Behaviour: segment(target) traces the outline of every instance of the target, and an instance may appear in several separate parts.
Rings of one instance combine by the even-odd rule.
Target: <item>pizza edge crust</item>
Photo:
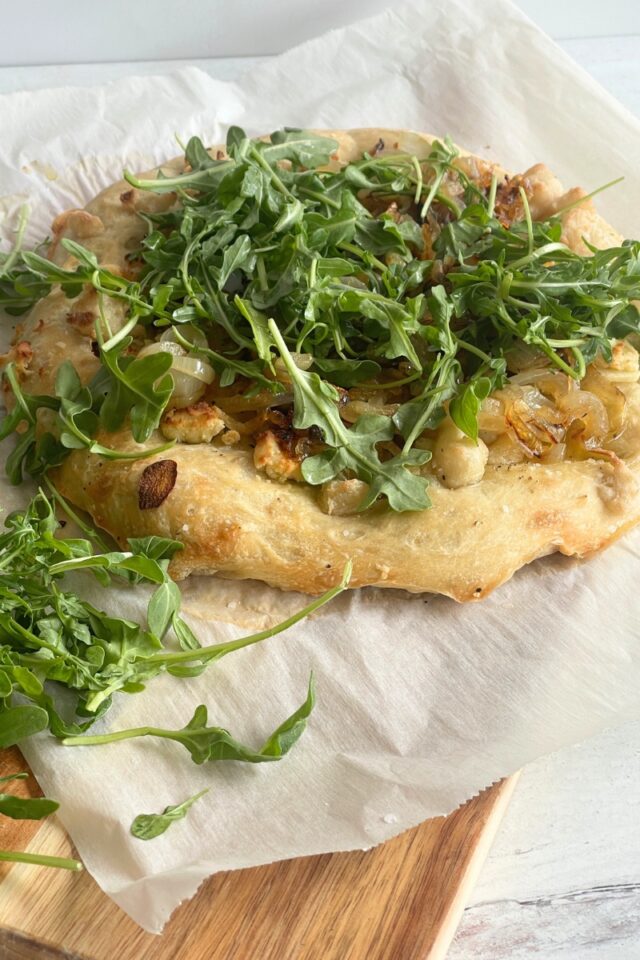
[[[640,520],[639,456],[613,462],[598,460],[552,464],[530,463],[488,468],[479,484],[449,490],[435,482],[429,487],[434,507],[421,513],[395,514],[381,507],[353,517],[329,516],[318,509],[315,488],[295,483],[279,484],[255,470],[251,451],[203,445],[178,444],[163,455],[142,461],[106,461],[85,451],[75,451],[51,474],[60,492],[124,545],[128,536],[163,535],[180,540],[185,548],[172,561],[171,572],[179,580],[191,574],[216,574],[226,578],[257,579],[279,588],[315,594],[338,582],[347,559],[353,561],[352,587],[369,585],[444,594],[462,601],[483,597],[528,562],[555,551],[584,558],[611,542]],[[140,209],[159,209],[163,198],[137,190],[122,180],[103,191],[81,211],[70,211],[54,220],[53,259],[62,264],[68,256],[58,241],[66,235],[93,250],[101,263],[124,270],[126,253],[141,235]],[[23,378],[25,391],[50,393],[58,363],[71,358],[83,379],[90,378],[97,364],[81,320],[70,320],[69,302],[56,290],[37,304],[18,333],[17,342],[28,342],[32,354]],[[434,137],[411,132],[376,128],[351,131],[322,131],[338,139],[340,159],[348,159],[372,148],[381,137],[387,145],[426,154]],[[610,246],[621,239],[587,201],[562,217],[566,243],[581,250],[584,236],[595,246]],[[538,164],[528,172],[533,186],[532,207],[535,218],[547,217],[585,194],[579,188],[566,192],[548,169]],[[151,461],[171,458],[178,467],[175,487],[159,507],[143,510],[138,507],[140,476]],[[108,444],[123,450],[137,447],[127,430],[108,436]],[[640,402],[634,394],[631,414],[640,424]],[[177,159],[161,165],[163,170],[179,170],[184,161]],[[640,453],[640,430],[636,431],[635,454]],[[149,449],[161,440],[159,434],[147,441]],[[8,359],[16,359],[16,345]]]

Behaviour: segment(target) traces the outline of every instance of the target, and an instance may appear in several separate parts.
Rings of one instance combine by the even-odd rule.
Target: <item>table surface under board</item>
[[[523,774],[500,832],[474,891],[449,956],[450,960],[534,960],[632,960],[640,955],[640,831],[637,826],[640,807],[640,723],[631,724],[530,765]],[[133,74],[166,72],[186,64],[198,66],[219,78],[230,79],[251,66],[258,58],[156,61],[0,68],[0,93],[51,86],[90,85]],[[634,113],[640,115],[640,36],[562,39],[559,44]]]

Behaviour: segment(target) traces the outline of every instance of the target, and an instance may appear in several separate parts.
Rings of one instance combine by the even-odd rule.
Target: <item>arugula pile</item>
[[[100,330],[101,369],[92,383],[82,388],[67,365],[61,373],[53,399],[24,397],[11,370],[6,373],[19,403],[1,433],[27,426],[8,468],[14,482],[24,469],[38,476],[78,445],[104,457],[122,456],[94,440],[99,428],[110,432],[129,418],[136,441],[148,441],[171,397],[170,357],[160,353],[135,359],[127,355],[133,328],[142,323],[152,336],[173,325],[177,340],[214,366],[221,389],[236,382],[247,395],[258,390],[285,391],[273,361],[280,355],[294,389],[293,424],[298,429],[318,428],[326,448],[302,463],[305,481],[318,485],[334,477],[356,476],[370,485],[361,510],[382,498],[397,512],[428,507],[427,481],[419,469],[431,455],[415,444],[424,430],[436,427],[447,408],[462,432],[477,440],[477,415],[483,398],[506,382],[510,351],[521,342],[538,351],[542,360],[579,380],[597,354],[610,358],[612,340],[639,331],[640,315],[633,301],[640,297],[640,243],[631,241],[589,257],[574,253],[561,242],[560,220],[532,223],[524,189],[519,189],[524,218],[506,227],[498,214],[501,184],[480,187],[456,165],[457,152],[450,142],[435,142],[427,159],[399,153],[369,154],[339,170],[329,164],[338,144],[332,139],[300,130],[280,130],[264,141],[253,140],[233,126],[228,134],[227,156],[214,160],[195,137],[186,146],[186,173],[144,181],[126,173],[130,185],[141,190],[175,194],[177,202],[164,212],[142,215],[149,227],[140,249],[130,255],[142,267],[137,280],[126,280],[100,267],[93,254],[69,240],[62,241],[78,267],[65,271],[36,253],[11,252],[0,266],[0,303],[13,312],[24,310],[56,282],[72,297],[86,285],[125,303],[128,317],[120,330]],[[364,415],[350,427],[340,417],[340,388],[391,390],[399,405],[393,416]],[[41,406],[53,412],[57,428],[37,438],[34,419]],[[179,332],[186,322],[205,333],[209,346],[196,346]],[[303,371],[295,364],[295,353],[311,354],[312,366]],[[399,452],[392,456],[381,446],[393,439]],[[433,244],[425,248],[424,223]]]
[[[166,573],[170,557],[183,546],[178,542],[158,537],[129,540],[130,550],[95,553],[89,540],[80,538],[58,539],[55,535],[58,525],[51,502],[41,491],[27,508],[6,518],[7,531],[0,537],[0,746],[14,744],[46,728],[61,739],[77,737],[108,711],[116,692],[138,693],[151,678],[166,670],[177,677],[194,677],[210,664],[234,651],[272,637],[303,619],[346,588],[350,572],[346,569],[342,582],[279,625],[233,641],[202,647],[180,613],[180,590]],[[105,588],[115,580],[155,586],[148,602],[146,626],[103,612],[66,587],[62,577],[76,571],[89,571]],[[255,754],[233,741],[224,731],[206,727],[206,708],[200,705],[188,729],[202,751],[206,741],[210,755],[205,758],[230,758],[256,761]],[[303,730],[298,711],[270,739],[263,755],[271,759],[284,754]],[[172,634],[182,649],[171,648],[165,642]],[[310,688],[304,719],[313,707],[313,696]],[[157,730],[144,732],[166,737],[170,734]],[[121,740],[122,734],[106,735]],[[64,697],[57,694],[64,687]]]
[[[258,764],[282,758],[300,737],[315,703],[312,678],[304,703],[273,732],[258,752],[241,744],[221,727],[207,725],[207,706],[200,704],[182,731],[147,727],[92,736],[81,735],[110,709],[115,692],[139,693],[150,679],[165,670],[177,677],[193,677],[227,654],[276,635],[307,616],[346,588],[351,571],[346,569],[341,583],[277,626],[230,642],[202,647],[180,613],[181,593],[166,571],[171,557],[183,544],[160,537],[129,539],[129,551],[110,551],[97,533],[86,526],[52,487],[53,501],[40,491],[25,510],[13,512],[5,520],[6,532],[0,535],[0,749],[13,746],[47,729],[66,745],[89,745],[151,735],[183,744],[195,763],[228,759]],[[63,578],[69,573],[88,571],[105,588],[117,581],[154,586],[147,605],[146,626],[103,612],[68,588]],[[22,798],[0,792],[0,815],[37,820],[57,810],[58,803],[44,798]],[[131,829],[134,835],[146,840],[160,834],[175,820],[184,816],[196,797],[159,815],[139,815]],[[77,861],[0,849],[0,859],[80,870]],[[54,500],[58,500],[77,524],[92,538],[58,539],[59,525],[54,513]],[[14,774],[0,781],[19,779],[27,774]],[[165,643],[172,635],[177,644]],[[94,553],[93,542],[103,551]]]

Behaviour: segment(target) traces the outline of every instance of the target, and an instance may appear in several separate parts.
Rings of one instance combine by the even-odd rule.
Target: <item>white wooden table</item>
[[[640,723],[629,725],[530,765],[523,773],[509,811],[471,899],[450,954],[450,960],[532,960],[637,960],[640,951]],[[594,6],[584,1],[586,15],[577,25],[576,36],[567,39],[572,19],[564,16],[560,45],[632,111],[640,116],[640,20],[635,3],[611,3],[611,29],[637,21],[636,36],[588,37]],[[248,57],[42,66],[0,67],[0,92],[66,85],[91,85],[131,74],[155,74],[187,64],[199,66],[218,78],[234,78],[257,59]],[[522,2],[522,6],[548,28],[554,5],[542,0],[536,4]]]

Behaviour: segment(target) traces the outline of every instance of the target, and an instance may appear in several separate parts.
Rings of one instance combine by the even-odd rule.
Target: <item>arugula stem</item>
[[[9,862],[16,862],[69,870],[72,871],[81,871],[83,867],[82,863],[73,859],[15,851],[0,850],[0,861]]]
[[[47,486],[51,495],[68,516],[86,535],[93,542],[100,547],[103,552],[108,552],[110,548],[97,529],[93,528],[84,522],[79,516],[71,507],[67,500],[63,497],[55,487],[46,474],[43,479]]]
[[[149,736],[170,738],[170,734],[179,731],[168,731],[164,729],[150,726],[141,726],[143,727],[132,728],[99,735],[89,735],[66,737],[61,741],[63,746],[87,746],[98,745],[130,739]]]
[[[535,249],[530,249],[526,256],[514,261],[510,262],[509,266],[512,271],[519,270],[536,260],[549,256],[555,253],[567,253],[569,249],[565,244],[558,242],[552,242],[544,245]]]
[[[10,272],[19,257],[29,216],[29,209],[27,204],[23,204],[20,208],[18,215],[18,223],[15,232],[15,240],[13,248],[0,267],[0,280]]]
[[[605,184],[598,187],[584,196],[555,211],[554,218],[559,217],[570,210],[588,201],[602,192],[624,181],[624,176],[621,176]]]
[[[20,408],[24,414],[24,418],[30,425],[35,425],[36,419],[32,413],[26,401],[16,377],[15,372],[15,362],[12,361],[5,366],[4,374],[8,381],[13,393],[16,403]]]
[[[494,171],[487,199],[487,212],[490,219],[494,214],[497,189],[497,184],[498,180],[497,175]]]
[[[0,562],[0,570],[8,566],[16,557],[20,555],[23,549],[22,544],[18,544],[13,551],[6,553],[3,558]]]
[[[177,342],[184,347],[194,353],[208,357],[213,363],[223,367],[227,366],[236,371],[240,376],[252,378],[274,392],[278,392],[277,390],[278,384],[264,376],[253,371],[249,372],[243,361],[238,361],[234,360],[228,356],[224,356],[208,347],[202,347],[190,342],[182,335],[177,327],[173,327],[173,334]]]
[[[340,583],[333,587],[285,620],[272,627],[246,637],[194,650],[188,650],[179,652],[154,654],[145,658],[144,663],[149,664],[165,664],[169,665],[194,661],[203,663],[220,658],[231,652],[260,642],[282,633],[319,609],[345,590],[348,586],[352,571],[352,562],[348,561],[344,569]]]
[[[101,349],[109,351],[127,337],[139,322],[139,317],[134,314],[121,329],[114,334],[110,334],[109,338],[106,342],[100,343]],[[102,297],[103,293],[98,295]]]
[[[403,447],[403,453],[409,451],[424,429],[427,423],[437,407],[440,403],[440,393],[446,389],[447,383],[450,379],[452,370],[452,364],[456,362],[450,357],[445,356],[441,360],[439,368],[435,365],[421,398],[425,398],[429,394],[434,375],[437,371],[437,378],[435,386],[435,394],[432,395],[408,436]]]
[[[261,152],[252,147],[249,152],[252,158],[263,170],[270,178],[275,188],[284,196],[291,200],[296,200],[295,196],[288,189],[276,173],[274,168],[268,163]]]
[[[358,385],[358,389],[363,390],[375,391],[382,390],[390,390],[416,381],[421,376],[421,371],[417,371],[411,375],[404,378],[392,381],[370,382],[363,382]]]
[[[344,241],[337,244],[338,248],[351,253],[363,261],[372,264],[378,269],[383,271],[387,269],[386,264],[381,261],[370,253],[363,250],[354,244]]]
[[[416,187],[414,197],[414,201],[416,205],[419,203],[422,195],[423,185],[423,173],[422,168],[416,156],[415,155],[411,157],[411,162],[416,172]]]
[[[340,209],[340,203],[332,198],[324,194],[322,194],[304,187],[299,187],[298,192],[312,199],[314,199],[328,206],[333,209],[338,210]]]
[[[528,252],[528,258],[532,256],[534,248],[534,240],[533,225],[530,208],[526,192],[522,186],[520,186],[519,191],[523,206],[527,230]],[[513,264],[511,268],[513,271]]]
[[[172,178],[148,179],[140,179],[126,169],[123,173],[124,179],[132,186],[138,189],[160,192],[171,192],[177,188],[182,189],[200,185],[211,181],[213,177],[233,168],[234,160],[222,161],[214,167],[210,167],[194,173],[185,173]]]
[[[466,351],[476,356],[487,364],[491,364],[491,357],[485,352],[475,345],[469,343],[461,338],[456,336],[455,339],[457,344]]]
[[[443,167],[436,175],[431,185],[421,209],[420,215],[423,222],[426,218],[430,207],[438,192],[444,178],[446,168]]]

